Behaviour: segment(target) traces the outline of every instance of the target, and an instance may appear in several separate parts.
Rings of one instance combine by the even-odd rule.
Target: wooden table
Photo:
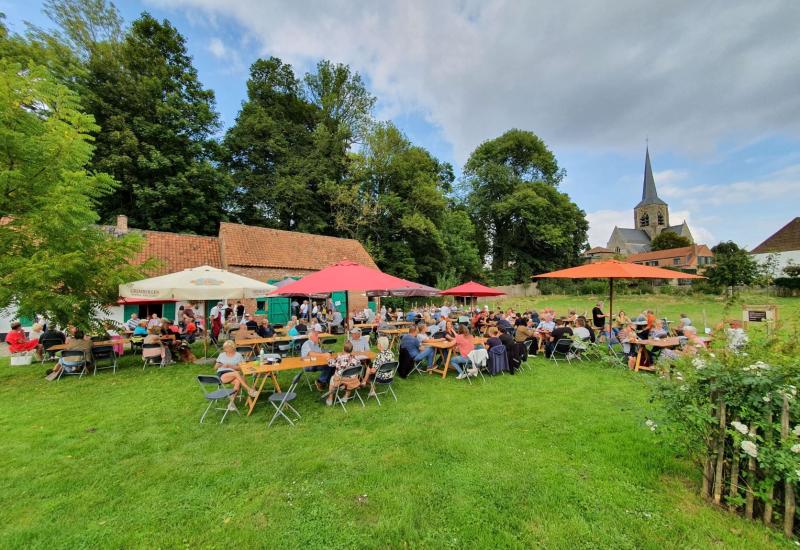
[[[429,339],[421,343],[421,345],[435,348],[434,357],[434,363],[437,352],[445,360],[442,369],[433,368],[428,371],[431,372],[441,373],[443,379],[447,374],[452,356],[453,349],[455,348],[455,340],[439,339]],[[473,341],[474,345],[484,345],[486,340],[484,337],[473,337]],[[445,355],[445,350],[447,351]]]
[[[129,343],[131,341],[128,339],[117,339],[119,340],[95,341],[92,342],[92,347],[99,347],[116,345]],[[51,346],[44,351],[50,352],[57,351],[62,351],[68,349],[69,344],[65,343],[66,344],[59,344]]]
[[[267,379],[271,379],[275,392],[280,392],[281,390],[275,373],[288,370],[292,370],[323,366],[328,366],[328,359],[316,358],[289,357],[285,357],[278,363],[261,365],[259,361],[253,361],[241,364],[241,371],[243,375],[254,375],[256,378],[254,386],[256,390],[256,396],[247,398],[248,411],[247,416],[251,415],[257,401],[265,385]],[[375,359],[375,353],[370,351],[354,353],[357,356],[362,356],[371,361]]]
[[[410,326],[415,324],[414,322],[408,321],[387,321],[388,324],[401,327],[404,326]]]
[[[304,340],[308,339],[308,335],[290,336],[278,336],[241,339],[235,340],[235,344],[238,346],[249,346],[254,347],[263,344],[273,344],[283,342],[288,342],[299,339]],[[327,333],[320,333],[319,338],[326,338],[335,337],[335,335]]]

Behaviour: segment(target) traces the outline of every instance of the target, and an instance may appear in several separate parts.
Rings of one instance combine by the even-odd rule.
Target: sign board
[[[778,305],[744,305],[743,308],[742,318],[745,328],[749,322],[753,322],[766,323],[772,325],[778,320]]]

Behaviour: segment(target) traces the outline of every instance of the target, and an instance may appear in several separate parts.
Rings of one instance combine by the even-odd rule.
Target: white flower
[[[653,420],[649,419],[647,419],[645,423],[649,428],[652,431],[656,431],[657,427],[657,425]]]
[[[795,453],[800,453],[800,444],[796,444],[791,447],[791,451]]]
[[[737,430],[739,432],[744,435],[747,435],[749,431],[747,426],[746,425],[742,423],[737,421],[733,421],[732,423],[731,421],[731,426]]]
[[[700,370],[706,367],[706,362],[701,358],[697,357],[691,360],[694,367],[698,370]]]
[[[799,424],[795,426],[793,430],[794,435],[799,436],[800,436],[800,424]]]
[[[675,377],[678,381],[682,381],[685,379],[680,371],[676,371],[675,373]]]
[[[749,456],[755,458],[758,456],[758,449],[757,445],[753,442],[749,440],[744,440],[741,444],[742,450]]]
[[[771,400],[770,395],[768,394],[764,396],[763,396],[762,400],[765,402],[770,402]]]
[[[714,353],[709,353],[709,355],[710,357],[714,358],[716,357]]]

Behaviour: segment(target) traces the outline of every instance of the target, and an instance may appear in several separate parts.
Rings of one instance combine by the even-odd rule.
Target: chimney
[[[127,234],[128,230],[128,217],[125,215],[118,215],[116,219],[116,233],[122,235]]]

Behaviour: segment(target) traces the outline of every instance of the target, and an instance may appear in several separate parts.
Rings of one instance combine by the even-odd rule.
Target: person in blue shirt
[[[147,336],[148,334],[147,325],[147,321],[140,321],[139,323],[134,330],[133,333],[134,336]]]
[[[427,359],[428,361],[428,368],[432,368],[435,348],[427,346],[422,347],[417,335],[417,327],[412,325],[409,329],[409,332],[402,337],[400,341],[399,347],[406,350],[415,362],[420,360]]]

